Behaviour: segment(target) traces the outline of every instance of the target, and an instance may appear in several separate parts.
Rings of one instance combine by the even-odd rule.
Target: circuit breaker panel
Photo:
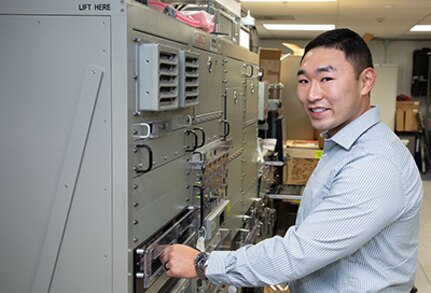
[[[271,236],[275,214],[265,196],[265,190],[259,182],[259,166],[256,160],[257,140],[257,112],[258,56],[224,39],[190,27],[137,1],[88,2],[84,4],[73,0],[61,5],[52,0],[18,1],[0,3],[0,35],[5,41],[0,52],[0,87],[2,91],[0,102],[0,192],[0,267],[0,291],[13,293],[82,292],[185,292],[226,292],[229,288],[195,280],[169,279],[158,257],[166,245],[181,243],[208,250],[235,249]],[[265,169],[265,182],[269,182],[272,175]]]

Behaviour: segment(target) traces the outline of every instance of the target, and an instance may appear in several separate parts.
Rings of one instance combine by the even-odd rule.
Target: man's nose
[[[318,82],[314,81],[312,81],[309,86],[307,96],[307,100],[311,102],[321,99],[322,95],[321,87],[320,86]]]

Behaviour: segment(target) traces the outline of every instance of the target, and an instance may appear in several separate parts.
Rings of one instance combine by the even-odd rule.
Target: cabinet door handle
[[[205,132],[201,127],[197,127],[192,130],[201,132],[202,136],[202,140],[200,144],[196,147],[198,148],[202,147],[205,143]]]
[[[247,69],[245,74],[247,78],[251,78],[253,76],[254,72],[254,67],[252,65],[248,64],[246,66]],[[249,69],[251,70],[248,70]]]
[[[135,171],[138,173],[143,174],[148,172],[152,169],[153,165],[153,153],[151,147],[145,144],[137,144],[136,147],[138,148],[142,148],[147,150],[148,152],[148,157],[149,163],[147,168],[145,169],[136,169]]]
[[[194,137],[194,144],[191,148],[187,148],[187,146],[185,147],[185,151],[187,152],[191,152],[195,151],[198,147],[198,137],[196,133],[194,132],[196,131],[190,130],[186,130],[185,133],[188,137],[188,135],[193,135]]]
[[[230,123],[226,120],[222,120],[222,121],[224,124],[224,132],[223,137],[226,138],[230,133]]]
[[[146,123],[137,123],[132,126],[137,127],[141,127],[145,129],[146,130],[146,134],[139,134],[138,130],[135,127],[133,130],[134,133],[133,134],[134,139],[144,139],[150,137],[151,133],[151,128],[150,124]]]
[[[194,157],[196,155],[197,158],[198,156],[198,161],[201,162],[205,161],[204,160],[204,156],[203,153],[196,151],[198,152],[193,152]]]

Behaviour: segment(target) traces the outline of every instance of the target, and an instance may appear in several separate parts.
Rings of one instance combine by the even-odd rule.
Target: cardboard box
[[[322,154],[323,150],[316,148],[300,148],[294,147],[296,148],[286,148],[285,154],[290,158],[300,158],[315,159],[319,159]]]
[[[420,105],[419,101],[396,101],[396,112],[395,131],[403,131],[410,132],[419,131],[418,116],[420,109]]]
[[[318,162],[318,159],[302,158],[288,158],[286,164],[286,168],[284,184],[301,185],[305,185],[315,168]]]
[[[288,288],[283,289],[279,289],[274,286],[273,288],[269,286],[268,286],[264,288],[264,293],[288,293],[290,292]]]
[[[259,65],[263,70],[264,74],[262,79],[266,81],[270,84],[278,84],[280,81],[280,70],[281,66],[280,62],[281,54],[281,50],[272,48],[259,48]]]
[[[286,140],[285,146],[288,148],[304,148],[315,149],[319,148],[319,142],[316,140]]]
[[[405,111],[404,118],[404,131],[408,131],[409,132],[414,131],[418,131],[419,130],[418,119],[418,112],[420,112],[416,109],[408,109]]]
[[[399,109],[415,109],[419,110],[420,106],[420,102],[418,101],[397,101],[396,104],[396,108]]]
[[[286,152],[287,158],[283,174],[284,176],[283,180],[284,184],[305,185],[315,168],[322,153],[321,149],[294,148],[293,148],[286,148]]]
[[[395,130],[398,131],[404,131],[404,114],[406,112],[402,109],[397,109],[396,112],[396,117]]]

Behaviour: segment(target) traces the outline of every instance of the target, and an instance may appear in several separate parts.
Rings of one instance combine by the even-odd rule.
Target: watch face
[[[199,266],[204,266],[207,260],[207,257],[203,255],[203,256],[199,258],[198,263]]]
[[[206,279],[204,271],[205,271],[205,267],[207,264],[207,263],[209,256],[210,255],[204,252],[200,252],[195,258],[195,268],[199,279],[205,280]]]
[[[205,253],[200,253],[197,257],[196,264],[200,267],[204,266],[206,264],[208,257],[209,256]]]

